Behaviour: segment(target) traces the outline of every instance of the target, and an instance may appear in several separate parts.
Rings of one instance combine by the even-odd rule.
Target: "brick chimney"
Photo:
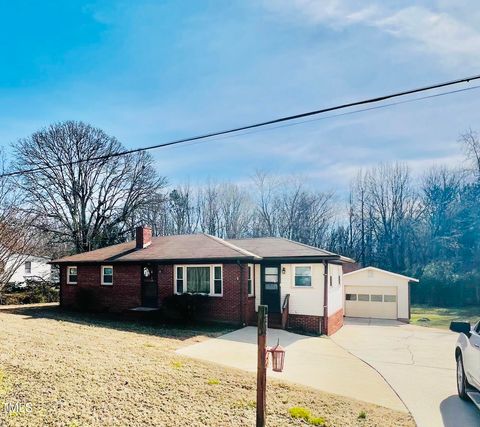
[[[136,228],[136,247],[137,249],[141,249],[145,248],[151,244],[152,238],[152,231],[151,227],[145,227],[141,226]]]

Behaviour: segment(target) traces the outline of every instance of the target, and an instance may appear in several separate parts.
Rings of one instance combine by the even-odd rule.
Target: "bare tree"
[[[377,255],[379,260],[395,271],[405,271],[409,245],[414,243],[414,226],[419,218],[421,213],[418,195],[413,187],[408,167],[399,163],[391,165],[384,165],[371,169],[368,173],[367,178],[368,186],[369,214],[373,220],[373,229],[377,246]]]
[[[224,183],[220,188],[220,207],[223,225],[223,233],[224,237],[231,239],[239,238],[248,235],[249,231],[249,227],[253,218],[253,208],[251,200],[249,196],[248,191],[235,184]]]
[[[476,178],[480,181],[480,142],[478,132],[469,129],[467,132],[463,133],[460,137],[460,141],[462,144],[466,154],[467,158],[471,163],[473,172]]]
[[[15,272],[25,261],[29,255],[37,254],[38,249],[37,245],[42,236],[33,228],[33,224],[36,218],[34,214],[25,208],[25,200],[23,195],[10,177],[2,177],[0,180],[0,292],[6,283],[8,283]],[[3,174],[7,171],[5,167],[5,159],[2,152],[0,155],[0,173]]]
[[[257,224],[258,228],[255,233],[257,235],[275,236],[277,232],[276,225],[276,199],[275,195],[279,185],[278,180],[264,172],[260,171],[256,171],[253,180],[257,192],[256,205],[257,205],[256,212],[258,219]]]
[[[219,187],[214,183],[210,182],[198,190],[197,199],[197,210],[199,217],[199,226],[201,231],[213,235],[221,235],[221,221],[220,200]]]
[[[171,191],[168,198],[169,214],[171,217],[171,221],[170,234],[190,234],[196,231],[198,223],[198,216],[191,190],[189,184],[181,186]]]
[[[71,243],[77,253],[111,244],[123,239],[123,235],[127,232],[125,225],[137,210],[149,203],[151,195],[156,193],[165,183],[164,178],[158,177],[152,166],[152,158],[143,152],[121,156],[114,156],[124,149],[118,141],[101,130],[81,122],[68,121],[53,125],[17,142],[15,146],[17,168],[39,168],[36,173],[22,175],[19,184],[28,194],[33,212],[42,220],[40,228],[55,234],[60,238]]]

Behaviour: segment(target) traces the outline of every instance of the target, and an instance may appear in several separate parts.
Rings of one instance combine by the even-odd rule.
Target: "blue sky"
[[[7,150],[12,142],[56,121],[70,119],[86,121],[119,138],[126,147],[137,147],[272,118],[439,81],[480,73],[480,12],[474,0],[409,2],[405,1],[288,0],[188,1],[42,1],[3,2],[0,29],[0,141]],[[152,151],[159,172],[173,183],[204,181],[208,179],[247,181],[256,168],[284,175],[301,174],[316,188],[344,191],[358,168],[398,160],[408,163],[416,174],[436,163],[454,164],[462,158],[457,136],[470,127],[480,129],[478,101],[479,89],[450,96],[208,142]]]

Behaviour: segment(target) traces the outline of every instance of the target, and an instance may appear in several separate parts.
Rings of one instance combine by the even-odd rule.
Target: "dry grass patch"
[[[54,308],[42,309],[22,309],[15,313],[0,311],[0,326],[3,335],[0,344],[0,368],[9,384],[5,397],[8,402],[32,402],[32,412],[10,416],[0,412],[0,425],[15,426],[166,426],[252,426],[255,422],[255,375],[193,360],[174,353],[180,347],[225,332],[225,328],[175,328],[163,325],[149,325],[124,322],[100,316],[64,313]],[[306,425],[304,420],[290,417],[289,409],[295,406],[308,408],[314,416],[324,418],[327,426],[378,426],[413,427],[414,423],[408,415],[372,405],[271,380],[268,387],[268,426],[282,426]],[[368,418],[360,423],[357,417],[361,410],[368,412]]]

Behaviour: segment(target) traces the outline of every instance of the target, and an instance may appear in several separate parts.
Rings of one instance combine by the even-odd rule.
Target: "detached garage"
[[[409,287],[411,282],[418,282],[417,279],[398,274],[372,267],[367,267],[343,275],[343,281],[345,293],[344,304],[344,310],[345,316],[367,318],[392,319],[396,319],[409,322],[410,316],[410,294]]]

